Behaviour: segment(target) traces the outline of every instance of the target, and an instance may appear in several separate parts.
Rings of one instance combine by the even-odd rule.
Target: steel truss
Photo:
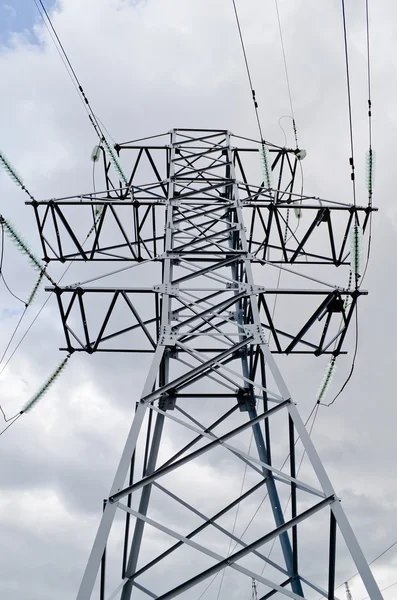
[[[365,231],[371,210],[294,194],[298,160],[294,151],[270,146],[275,188],[248,183],[257,169],[253,142],[241,149],[233,148],[229,131],[172,130],[165,146],[122,144],[116,148],[131,174],[127,189],[111,180],[111,166],[104,157],[106,191],[74,198],[33,202],[45,260],[128,261],[127,265],[88,281],[50,289],[57,295],[68,351],[153,352],[152,360],[76,600],[91,599],[101,565],[100,600],[140,598],[197,598],[204,588],[202,584],[227,567],[236,575],[236,590],[245,577],[256,581],[261,600],[273,597],[334,599],[340,534],[372,600],[383,598],[374,579],[273,357],[278,353],[339,354],[360,293],[348,287],[349,250],[346,243],[352,219],[358,218]],[[262,505],[255,534],[249,539],[237,534],[231,521],[235,507],[245,513],[260,497]],[[311,264],[340,267],[341,285],[332,285],[303,270]],[[247,488],[225,494],[225,475],[238,473],[245,468]],[[116,583],[110,550],[122,558],[121,578]],[[112,285],[113,278],[127,277],[146,285],[139,287]],[[302,447],[311,465],[300,474],[297,461]],[[281,272],[288,286],[267,283]],[[292,208],[302,210],[303,219],[292,222]],[[106,279],[107,287],[86,286],[99,278]],[[203,481],[210,468],[212,474],[203,494]],[[119,533],[120,515],[125,515],[124,533]],[[283,305],[275,315],[274,297]],[[275,540],[274,554],[268,551]],[[231,544],[226,554],[225,540]],[[121,549],[119,535],[125,539]]]

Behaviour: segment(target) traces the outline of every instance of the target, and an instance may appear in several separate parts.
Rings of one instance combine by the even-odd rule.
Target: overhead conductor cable
[[[376,156],[372,146],[372,109],[371,86],[371,71],[370,48],[369,8],[369,1],[366,0],[365,6],[366,10],[366,28],[367,62],[368,104],[368,141],[369,147],[366,156],[366,184],[368,195],[368,209],[372,209],[372,201],[374,182],[374,177],[376,161]],[[360,282],[360,286],[362,285],[368,265],[371,251],[372,233],[372,210],[369,214],[369,233],[368,238],[366,262]]]
[[[370,229],[366,263],[364,268],[362,264],[363,244],[363,232],[358,222],[357,212],[355,212],[355,221],[350,233],[350,271],[348,289],[350,290],[354,276],[356,290],[362,285],[363,279],[368,265],[371,245],[371,233],[372,213],[370,213],[369,222]],[[368,0],[366,0],[365,6],[366,12],[367,69],[368,93],[368,117],[369,149],[367,153],[366,166],[366,179],[368,195],[368,207],[371,208],[374,177],[375,156],[372,149],[372,112],[371,89],[370,50],[369,21],[369,13]],[[348,107],[350,142],[351,155],[349,162],[351,169],[351,176],[353,192],[353,199],[354,205],[356,208],[356,194],[354,158],[353,129],[349,63],[347,33],[345,7],[345,1],[341,0],[344,44]],[[350,371],[344,383],[338,392],[331,401],[325,406],[331,406],[341,394],[344,390],[349,382],[354,372],[356,359],[358,348],[358,339],[359,337],[357,307],[356,305],[355,323],[356,335],[354,353]],[[344,305],[345,311],[350,303],[349,298],[346,298]]]
[[[110,143],[108,142],[100,124],[99,120],[95,114],[75,71],[57,32],[53,24],[50,16],[41,0],[34,0],[37,9],[61,58],[70,77],[83,102],[90,121],[100,141],[104,143],[108,155],[122,182],[128,186],[128,181]]]

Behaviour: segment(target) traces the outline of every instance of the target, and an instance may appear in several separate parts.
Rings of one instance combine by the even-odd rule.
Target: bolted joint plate
[[[251,324],[246,324],[248,325],[244,325],[244,330],[245,334],[249,337],[253,337],[254,338],[253,343],[258,344],[267,344],[267,342],[264,331],[263,330],[259,325]]]
[[[158,342],[160,346],[175,346],[175,344],[178,339],[178,333],[172,329],[171,325],[165,325],[160,328],[159,335],[159,342]]]
[[[165,283],[166,284],[162,284],[154,285],[152,289],[156,292],[166,294],[177,297],[179,296],[179,285],[175,284]]]
[[[266,288],[263,286],[261,286],[250,284],[243,282],[238,282],[234,283],[227,283],[226,287],[229,289],[234,289],[239,291],[240,292],[246,292],[248,296],[249,295],[255,295],[266,291]]]

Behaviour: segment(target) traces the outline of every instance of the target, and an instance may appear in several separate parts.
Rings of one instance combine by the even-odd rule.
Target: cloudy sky
[[[0,438],[0,515],[3,551],[0,566],[0,595],[8,600],[26,600],[69,599],[75,595],[127,429],[137,395],[142,386],[147,360],[132,364],[129,356],[73,356],[63,377],[36,407]],[[117,142],[166,132],[173,127],[227,128],[239,135],[256,136],[256,128],[231,0],[145,0],[66,0],[45,3],[94,109]],[[332,408],[321,408],[312,436],[369,561],[397,539],[395,432],[397,409],[394,396],[396,349],[394,264],[396,255],[397,211],[393,190],[395,168],[397,7],[393,0],[371,2],[371,44],[374,144],[377,155],[374,204],[380,208],[374,219],[373,248],[365,286],[371,293],[359,303],[360,343],[354,378]],[[31,0],[0,2],[0,73],[3,91],[0,97],[0,147],[13,162],[36,198],[60,197],[92,189],[91,151],[96,139],[83,106]],[[309,152],[304,164],[306,193],[350,202],[349,140],[340,2],[328,0],[279,1],[299,142]],[[278,119],[290,113],[274,0],[239,0],[238,5],[266,140],[283,145],[285,140]],[[16,413],[62,359],[63,338],[55,302],[50,300],[3,373],[0,366],[1,403],[8,416]],[[366,204],[364,154],[368,146],[365,41],[365,2],[347,2],[356,163],[359,203]],[[282,371],[304,417],[310,412],[327,360],[311,358],[281,360]],[[38,255],[40,248],[31,209],[23,204],[27,197],[1,172],[1,214],[13,220]],[[15,295],[27,298],[37,277],[12,245],[6,241],[3,267],[6,280]],[[5,348],[24,307],[0,285],[1,348]],[[391,551],[374,564],[374,574],[382,589],[396,581],[397,551]],[[25,332],[45,300],[46,293],[41,291],[34,306],[29,308],[10,351]],[[351,354],[340,359],[330,395],[339,389],[350,368]],[[232,488],[241,486],[241,468],[224,482]],[[355,600],[366,597],[362,586],[353,579],[351,585]],[[350,576],[355,570],[347,560],[337,583]],[[288,118],[282,121],[289,147],[294,143]],[[199,474],[210,485],[212,464]],[[396,587],[384,592],[385,600],[395,598]],[[217,597],[211,589],[204,600]],[[348,337],[349,351],[353,348],[353,336]],[[54,278],[63,271],[54,265]]]

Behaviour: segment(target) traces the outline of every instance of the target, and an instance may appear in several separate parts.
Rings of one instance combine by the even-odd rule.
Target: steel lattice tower
[[[255,579],[261,600],[276,597],[334,599],[335,577],[340,537],[354,561],[371,600],[382,597],[275,360],[276,354],[328,354],[334,357],[343,352],[343,344],[361,289],[347,287],[350,259],[347,239],[352,223],[358,222],[365,232],[372,209],[295,194],[294,188],[298,162],[297,151],[268,145],[274,185],[261,181],[257,142],[231,136],[228,131],[178,129],[169,134],[118,145],[116,150],[129,175],[126,186],[111,175],[120,171],[120,163],[103,153],[106,190],[77,197],[29,203],[34,207],[45,260],[124,262],[106,278],[104,287],[82,284],[50,288],[57,296],[68,351],[152,353],[152,361],[141,396],[135,398],[136,410],[76,600],[89,600],[100,578],[100,598],[198,598],[204,587],[200,584],[227,567],[247,579],[247,591]],[[259,525],[249,539],[243,540],[229,523],[234,510],[252,506],[262,497]],[[115,557],[121,559],[121,575],[116,589],[106,590],[106,564],[113,568]],[[240,473],[245,468],[247,490],[230,489],[228,474]],[[306,453],[309,467],[298,473],[297,440]],[[294,208],[302,221],[298,229],[291,221]],[[340,273],[342,286],[326,283],[335,278]],[[210,478],[204,491],[201,481],[204,472]],[[274,539],[277,543],[271,559],[268,551]],[[272,307],[276,295],[281,303],[276,312]],[[284,285],[275,284],[281,268]],[[226,541],[230,543],[228,556],[223,549]]]

